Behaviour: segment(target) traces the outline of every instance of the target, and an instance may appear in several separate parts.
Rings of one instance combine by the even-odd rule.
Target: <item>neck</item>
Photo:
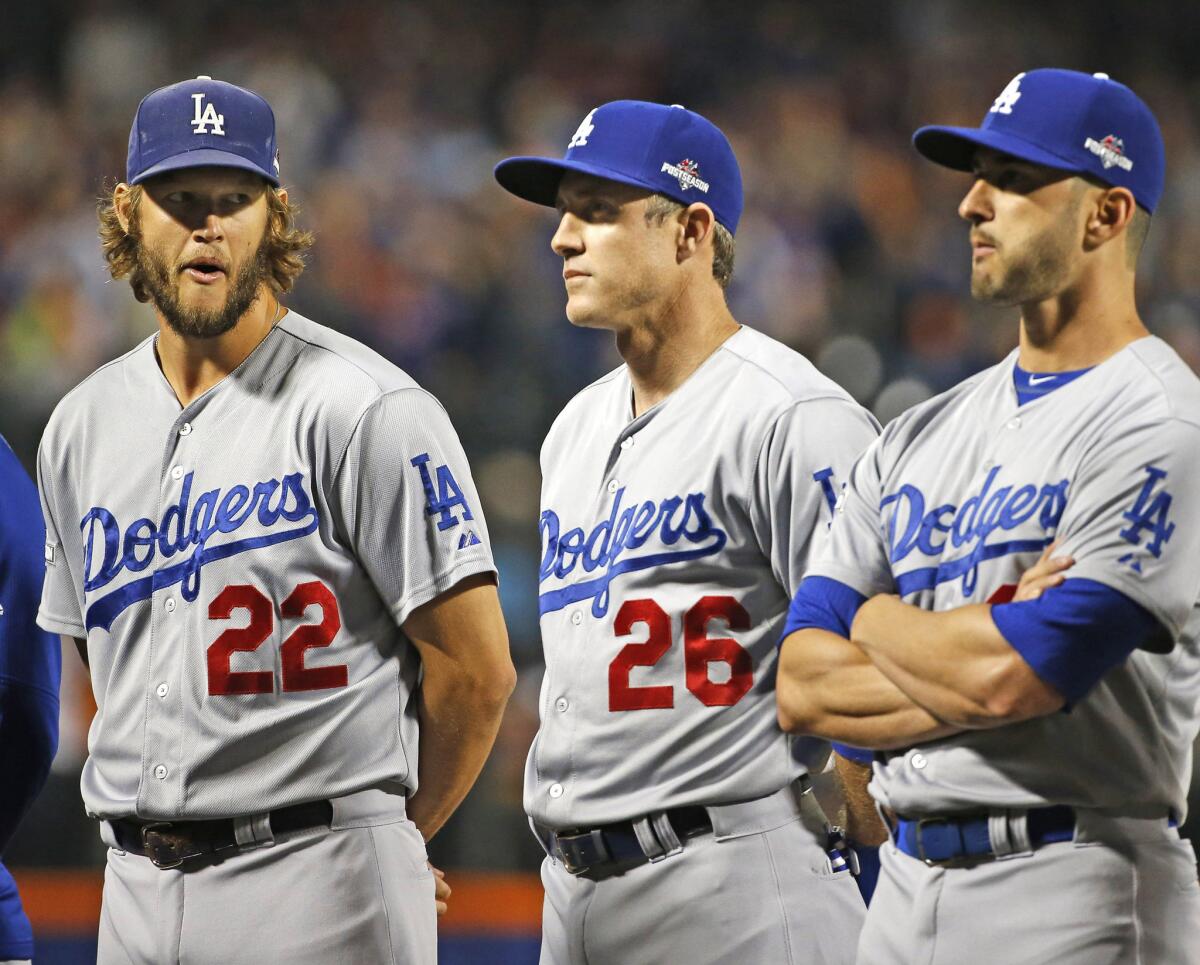
[[[633,389],[635,418],[663,400],[689,377],[722,343],[738,330],[739,324],[732,316],[719,289],[696,294],[690,291],[693,286],[685,286],[667,309],[617,332],[617,347],[629,370]]]
[[[178,334],[158,311],[159,333],[156,346],[160,367],[181,405],[185,407],[219,382],[240,365],[263,340],[276,322],[287,311],[264,285],[250,308],[229,331],[212,338],[194,338]]]
[[[1035,372],[1059,372],[1086,368],[1099,364],[1131,342],[1146,336],[1148,332],[1137,313],[1131,279],[1127,285],[1102,284],[1090,285],[1083,284],[1045,300],[1021,305],[1019,364],[1025,370]]]

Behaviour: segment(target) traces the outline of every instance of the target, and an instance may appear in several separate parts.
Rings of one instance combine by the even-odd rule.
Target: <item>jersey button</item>
[[[178,466],[173,467],[171,471],[171,475],[173,479],[177,480],[181,479],[184,473],[183,468],[184,467],[176,465]]]
[[[569,702],[565,697],[561,697],[556,700],[555,705],[556,710],[561,713],[566,712],[569,707]]]
[[[634,445],[634,440],[632,436],[626,438],[620,443],[620,447],[626,450],[630,448]]]
[[[165,681],[157,686],[156,691],[157,696],[161,699],[166,697],[169,691],[169,686]]]
[[[925,768],[928,762],[926,757],[919,752],[913,754],[910,760],[911,766],[916,769],[921,770]]]
[[[619,487],[619,483],[615,478],[609,482],[607,486],[607,490],[610,494],[614,494],[618,491]]]
[[[1020,427],[1021,421],[1020,417],[1014,417],[1013,419],[1009,420],[1007,424],[1007,428],[1014,430]]]
[[[582,624],[583,620],[583,613],[577,610],[572,612],[570,617],[572,624],[578,626]]]
[[[564,789],[562,785],[558,783],[554,783],[549,788],[548,792],[551,798],[556,799],[560,798],[564,794]]]
[[[189,435],[192,431],[192,427],[190,423],[184,423],[179,430],[179,436],[185,436]]]
[[[174,612],[176,608],[176,601],[172,598],[167,598],[164,605],[165,608],[168,613]]]
[[[160,780],[165,780],[168,775],[168,770],[165,765],[159,764],[154,768],[153,773],[156,778]]]

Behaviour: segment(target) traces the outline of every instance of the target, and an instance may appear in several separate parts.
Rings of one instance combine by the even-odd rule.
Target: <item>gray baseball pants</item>
[[[858,965],[1198,965],[1200,961],[1200,890],[1193,847],[1163,820],[1104,817],[1093,812],[1080,812],[1074,839],[961,867],[931,867],[886,843],[881,850],[882,870],[859,945]]]
[[[437,959],[434,884],[421,834],[405,816],[402,797],[367,791],[334,800],[332,827],[305,830],[276,838],[273,844],[231,854],[222,860],[182,869],[160,870],[148,858],[115,849],[111,829],[102,822],[102,834],[109,845],[98,944],[98,965],[260,965],[277,962],[293,965],[432,965]]]
[[[568,874],[560,863],[548,857],[541,868],[545,892],[541,965],[718,965],[850,965],[866,910],[849,871],[833,872],[826,852],[825,818],[810,791],[797,801],[789,788],[762,801],[708,808],[715,832],[690,839],[677,854],[597,882]]]

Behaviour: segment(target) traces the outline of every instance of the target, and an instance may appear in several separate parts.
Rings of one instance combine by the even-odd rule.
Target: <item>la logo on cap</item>
[[[224,127],[224,114],[219,114],[213,102],[203,103],[206,96],[204,92],[198,92],[191,95],[195,106],[195,112],[191,124],[195,135],[212,134],[225,136]],[[197,80],[212,80],[209,75],[198,75]]]
[[[1011,114],[1014,106],[1021,96],[1020,83],[1026,72],[1022,72],[1012,79],[995,100],[989,111],[991,113]]]
[[[588,138],[594,130],[594,125],[592,119],[597,109],[593,109],[585,117],[572,137],[568,144],[568,149],[576,147],[586,146],[588,142]]]

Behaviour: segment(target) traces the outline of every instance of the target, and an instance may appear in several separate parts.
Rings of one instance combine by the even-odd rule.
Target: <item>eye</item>
[[[191,202],[192,196],[190,192],[180,190],[168,193],[164,199],[168,203],[176,205],[184,205]]]

